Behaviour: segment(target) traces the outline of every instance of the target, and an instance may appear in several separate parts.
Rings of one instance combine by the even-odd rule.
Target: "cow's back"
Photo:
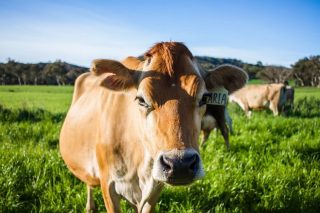
[[[232,100],[240,104],[246,105],[250,108],[260,108],[268,104],[268,96],[267,98],[268,93],[268,89],[266,85],[248,85],[243,88],[235,92],[231,95],[231,102]]]

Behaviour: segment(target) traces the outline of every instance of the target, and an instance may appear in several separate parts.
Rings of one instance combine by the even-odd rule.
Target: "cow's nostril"
[[[171,161],[169,160],[171,159],[168,159],[163,155],[159,157],[161,158],[159,159],[161,164],[163,168],[163,171],[168,171],[172,170],[172,166],[173,166]]]
[[[196,161],[197,156],[195,153],[194,155],[186,157],[184,159],[185,162],[191,164],[195,161]]]
[[[191,157],[189,162],[190,164],[189,163],[189,168],[190,172],[194,172],[197,171],[197,170],[199,159],[198,155],[195,155]]]

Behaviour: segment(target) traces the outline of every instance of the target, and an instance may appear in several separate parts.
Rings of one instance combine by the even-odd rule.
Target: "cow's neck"
[[[144,155],[144,160],[143,164],[141,164],[138,171],[139,181],[140,188],[142,192],[142,195],[141,200],[139,204],[139,212],[143,212],[142,209],[145,208],[150,208],[149,203],[155,200],[157,200],[163,187],[163,183],[160,182],[153,179],[152,175],[152,171],[153,161],[150,155],[145,151]]]
[[[120,162],[113,172],[114,176],[113,180],[117,193],[124,197],[127,200],[138,207],[140,210],[150,203],[151,200],[157,199],[163,186],[163,184],[153,179],[152,175],[152,171],[153,161],[151,157],[145,150],[141,151],[139,148],[140,145],[137,143],[135,147],[130,150],[126,149],[125,153],[119,153],[117,156],[118,162]],[[132,164],[132,160],[137,156],[138,154],[141,160],[138,164]]]

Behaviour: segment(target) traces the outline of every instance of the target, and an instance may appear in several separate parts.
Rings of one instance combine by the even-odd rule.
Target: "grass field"
[[[0,86],[0,104],[5,107],[17,109],[20,108],[30,109],[35,108],[40,108],[45,109],[52,112],[66,112],[71,102],[72,95],[73,91],[73,86],[66,86],[62,87],[56,86]]]
[[[296,88],[296,103],[302,105],[289,117],[273,117],[270,112],[255,112],[250,120],[246,118],[237,106],[229,104],[230,112],[233,119],[235,132],[230,139],[231,151],[226,151],[224,141],[220,134],[213,132],[205,146],[201,148],[201,155],[203,159],[206,173],[205,178],[187,187],[166,187],[161,196],[155,212],[309,212],[320,212],[320,106],[320,89],[308,88]],[[75,178],[68,170],[61,159],[58,150],[58,136],[62,122],[71,100],[73,87],[64,87],[0,86],[0,212],[85,212],[86,192],[85,185]],[[105,212],[102,196],[99,187],[95,191],[95,198],[99,212]],[[132,212],[129,206],[123,201],[122,206],[124,212]],[[315,99],[302,99],[307,96]]]

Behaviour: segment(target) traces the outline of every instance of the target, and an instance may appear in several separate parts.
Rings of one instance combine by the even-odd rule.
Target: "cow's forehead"
[[[192,101],[191,99],[194,99],[205,89],[204,82],[198,69],[193,60],[193,57],[188,48],[181,43],[169,42],[163,42],[165,43],[160,43],[151,48],[146,54],[146,59],[143,63],[143,70],[139,87],[140,93],[143,93],[150,101],[154,100],[157,101],[170,98]]]
[[[187,70],[194,66],[185,61],[187,60],[192,61],[193,57],[191,53],[187,47],[183,44],[178,42],[163,42],[155,45],[150,50],[145,53],[145,59],[143,67],[143,70],[154,70],[166,74],[170,76],[174,76],[179,75]]]
[[[145,98],[151,102],[161,105],[167,101],[174,99],[182,101],[186,101],[193,102],[199,95],[203,90],[203,85],[202,80],[199,76],[195,74],[190,75],[182,75],[177,79],[173,79],[169,76],[161,74],[159,76],[158,74],[154,76],[150,75],[141,79],[138,91],[139,95],[143,95]]]

